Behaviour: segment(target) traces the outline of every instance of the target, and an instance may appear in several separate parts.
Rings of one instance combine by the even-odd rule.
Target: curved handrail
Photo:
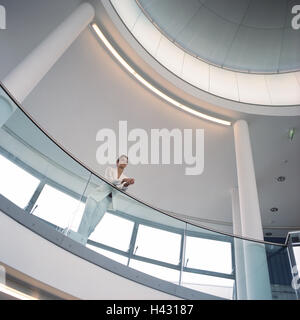
[[[141,204],[147,207],[160,213],[182,222],[189,224],[196,227],[199,227],[205,230],[227,236],[243,240],[255,242],[263,244],[269,244],[284,247],[287,245],[284,245],[267,241],[264,241],[247,237],[243,237],[239,235],[236,235],[216,230],[212,228],[209,228],[200,224],[190,222],[180,218],[176,217],[164,210],[156,207],[144,201],[129,193],[125,192],[118,188],[109,181],[103,177],[102,177],[92,169],[85,164],[68,151],[54,138],[34,120],[32,116],[28,113],[14,97],[0,80],[0,86],[3,90],[15,104],[35,126],[45,134],[47,138],[51,140],[55,145],[76,162],[81,166],[101,180],[108,184],[114,189],[120,192]]]

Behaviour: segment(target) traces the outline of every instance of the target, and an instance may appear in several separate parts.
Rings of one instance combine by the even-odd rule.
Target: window
[[[5,197],[14,203],[18,206],[24,210],[34,193],[40,182],[40,180],[36,178],[15,164],[4,157],[0,155],[0,193]]]
[[[179,284],[179,281],[180,271],[165,267],[153,264],[140,261],[131,259],[129,265],[129,267],[148,274],[155,277],[177,284]]]
[[[209,294],[217,296],[228,299],[232,299],[233,293],[234,279],[228,279],[210,276],[186,272],[182,272],[182,280],[181,285],[188,288]]]
[[[84,204],[78,200],[48,185],[45,185],[36,203],[37,206],[33,214],[45,220],[62,228],[65,228],[71,225],[72,229],[77,230],[80,222],[81,218],[84,208]],[[78,224],[76,227],[75,223]]]
[[[196,237],[187,236],[186,241],[185,266],[192,268],[206,270],[223,273],[230,274],[232,273],[232,262],[231,243],[227,242],[213,240],[200,238]]]
[[[135,252],[137,255],[169,263],[177,265],[179,264],[180,254],[181,235],[174,233],[141,225],[140,224],[138,231],[135,247]]]
[[[134,223],[126,219],[107,213],[106,212],[98,225],[95,230],[91,235],[89,239],[106,245],[126,252],[129,249]]]

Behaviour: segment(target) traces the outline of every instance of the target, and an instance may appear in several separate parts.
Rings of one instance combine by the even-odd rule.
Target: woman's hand
[[[122,184],[123,183],[125,182],[124,186],[127,187],[132,184],[134,184],[135,180],[132,178],[126,178],[122,180]]]

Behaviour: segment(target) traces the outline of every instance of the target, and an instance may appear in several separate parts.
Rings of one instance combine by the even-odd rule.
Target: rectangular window
[[[135,247],[135,254],[145,257],[177,265],[179,264],[180,254],[181,235],[167,231],[154,228],[142,225],[140,225],[138,230]]]
[[[53,224],[62,228],[65,228],[72,224],[72,229],[77,230],[78,226],[74,226],[74,219],[77,225],[81,222],[79,217],[82,215],[84,208],[84,204],[78,200],[70,196],[65,193],[54,188],[48,185],[45,185],[36,203],[37,206],[33,214]]]
[[[186,236],[185,266],[188,267],[198,269],[230,274],[232,273],[232,262],[231,243],[227,242],[213,240],[200,238],[196,237]]]
[[[1,155],[0,156],[0,193],[5,197],[14,203],[21,208],[24,209],[29,202],[40,182],[40,180],[36,178],[12,162]]]
[[[185,287],[205,293],[220,297],[227,299],[232,299],[233,295],[234,279],[229,279],[210,276],[186,272],[182,272],[182,280],[181,285]]]
[[[90,235],[90,240],[101,243],[114,248],[127,252],[129,248],[134,224],[133,222],[123,218],[114,215],[109,213],[105,213],[105,214],[99,223],[94,232]]]

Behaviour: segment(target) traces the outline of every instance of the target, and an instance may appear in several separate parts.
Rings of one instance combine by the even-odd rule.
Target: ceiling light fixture
[[[92,27],[95,32],[107,48],[120,63],[127,71],[131,74],[141,83],[146,87],[159,96],[163,99],[174,105],[182,110],[183,110],[200,118],[207,120],[224,125],[229,126],[231,125],[231,122],[210,116],[203,113],[197,111],[185,105],[170,97],[155,87],[147,81],[130,66],[120,55],[114,48],[107,39],[101,31],[97,24],[93,23]]]
[[[283,182],[287,179],[283,176],[279,176],[276,180],[279,182]]]

